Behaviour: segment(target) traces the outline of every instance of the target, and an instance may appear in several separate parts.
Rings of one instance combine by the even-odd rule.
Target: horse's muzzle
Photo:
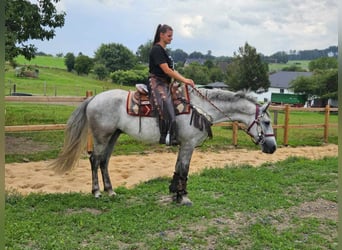
[[[262,149],[262,151],[263,153],[272,154],[276,151],[277,147],[276,145],[272,143],[272,145],[268,145],[268,144],[266,141],[265,143],[261,145]]]

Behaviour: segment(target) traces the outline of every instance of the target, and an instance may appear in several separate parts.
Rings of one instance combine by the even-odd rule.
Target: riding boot
[[[172,121],[170,125],[170,127],[168,131],[168,133],[166,137],[166,145],[171,146],[179,145],[179,143],[177,139],[177,126],[176,121]]]
[[[159,143],[162,144],[166,144],[167,128],[166,121],[161,119],[160,117],[159,120],[159,124],[160,134],[160,138]]]

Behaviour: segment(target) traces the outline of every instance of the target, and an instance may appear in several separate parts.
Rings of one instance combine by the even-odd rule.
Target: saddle
[[[150,102],[150,98],[148,89],[145,84],[136,84],[136,90],[128,92],[126,108],[127,110],[127,114],[134,116],[151,117],[155,117],[158,115],[154,112],[152,103]],[[173,83],[171,87],[171,93],[176,115],[186,114],[190,114],[190,104],[189,106],[190,100],[188,90],[186,86],[182,84],[177,83]]]

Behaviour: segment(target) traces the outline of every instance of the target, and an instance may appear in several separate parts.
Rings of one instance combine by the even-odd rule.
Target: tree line
[[[337,46],[332,46],[325,50],[302,51],[278,52],[270,56],[262,55],[252,46],[246,42],[243,46],[239,47],[232,57],[214,57],[209,50],[206,55],[196,51],[189,54],[180,49],[168,51],[175,62],[175,68],[187,77],[192,78],[198,84],[205,84],[218,81],[226,83],[229,89],[235,91],[243,89],[249,89],[255,91],[268,89],[270,85],[268,78],[268,62],[280,62],[285,63],[289,60],[295,60],[326,58],[310,69],[314,71],[313,79],[299,79],[291,85],[295,92],[306,93],[328,97],[337,95],[337,73],[333,59],[337,62]],[[18,55],[22,55],[29,60],[34,58],[38,49],[27,41],[35,39],[44,40],[54,39],[56,28],[64,27],[66,12],[57,12],[56,5],[60,0],[40,0],[35,4],[25,0],[6,0],[5,5],[5,26],[6,30],[5,43],[5,60],[12,62]],[[68,71],[83,74],[93,73],[101,80],[109,79],[113,82],[121,84],[130,85],[140,82],[147,82],[148,72],[148,55],[153,41],[149,41],[139,46],[135,54],[122,44],[113,43],[103,44],[96,50],[94,59],[80,53],[76,56],[69,51],[65,56],[65,64]],[[330,90],[327,94],[325,90]]]
[[[178,49],[174,51],[169,49],[169,54],[174,57],[175,69],[186,76],[193,79],[196,84],[207,84],[211,82],[225,82],[231,90],[249,89],[251,90],[268,89],[270,83],[268,79],[268,64],[262,61],[260,54],[257,53],[256,49],[246,42],[231,58],[215,58],[209,54],[203,55],[198,52],[193,52],[190,56]],[[77,56],[70,52],[66,54],[65,61],[68,71],[75,71],[79,74],[88,74],[91,70],[100,79],[105,79],[110,78],[113,82],[126,85],[132,85],[138,82],[148,82],[148,53],[151,47],[151,41],[140,47],[135,55],[124,45],[115,43],[103,44],[96,50],[94,58],[89,57],[81,54]],[[189,58],[197,59],[188,64],[185,64]]]

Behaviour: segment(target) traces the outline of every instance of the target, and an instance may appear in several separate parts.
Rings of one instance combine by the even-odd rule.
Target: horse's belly
[[[121,124],[120,128],[123,132],[137,140],[150,143],[154,143],[159,142],[160,136],[160,134],[158,126],[156,126],[156,122],[155,118],[141,118],[141,120],[138,118],[134,119],[133,119],[129,122],[124,123],[126,124]]]

